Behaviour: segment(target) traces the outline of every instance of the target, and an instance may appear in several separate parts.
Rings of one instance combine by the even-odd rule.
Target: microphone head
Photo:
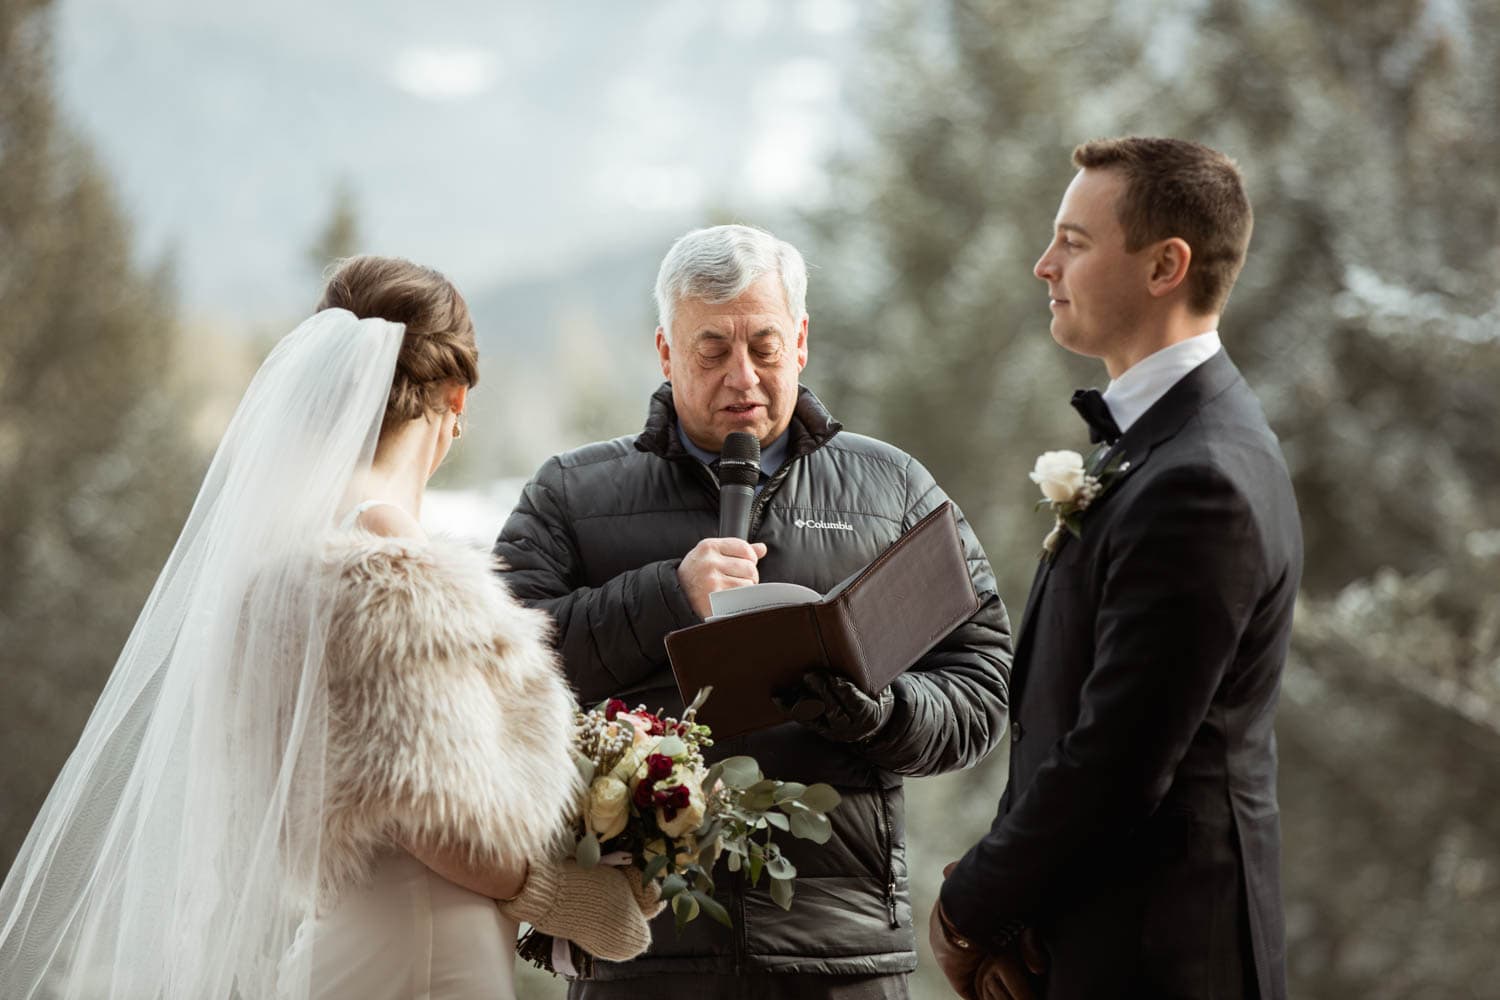
[[[759,482],[761,445],[757,437],[749,432],[732,432],[726,436],[720,454],[718,475],[721,485],[737,485],[753,487]]]

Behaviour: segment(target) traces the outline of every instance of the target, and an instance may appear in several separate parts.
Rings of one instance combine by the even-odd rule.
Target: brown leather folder
[[[688,703],[703,686],[714,689],[697,716],[720,739],[787,721],[772,699],[772,693],[796,687],[805,671],[822,670],[845,674],[867,693],[876,694],[978,610],[980,602],[969,574],[954,505],[947,501],[917,523],[870,564],[844,581],[819,602],[766,608],[711,621],[667,634],[665,641],[683,703]]]

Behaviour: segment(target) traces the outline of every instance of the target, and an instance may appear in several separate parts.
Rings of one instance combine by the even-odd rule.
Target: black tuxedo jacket
[[[1012,677],[1009,781],[990,831],[959,863],[942,890],[943,908],[960,933],[993,946],[1017,920],[1037,929],[1050,956],[1046,997],[1285,997],[1274,715],[1302,564],[1301,527],[1284,458],[1253,393],[1222,350],[1178,382],[1116,444],[1119,473],[1083,517],[1081,538],[1066,537],[1036,574],[1022,624]]]

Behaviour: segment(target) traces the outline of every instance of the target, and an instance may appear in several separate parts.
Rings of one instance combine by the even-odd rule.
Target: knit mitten
[[[667,903],[661,898],[660,882],[653,880],[643,884],[642,874],[638,869],[631,867],[623,871],[643,916],[648,920],[652,919],[664,909]]]
[[[644,952],[651,942],[650,929],[629,879],[618,869],[601,864],[584,870],[571,860],[531,863],[524,888],[516,898],[501,904],[502,911],[514,919],[525,922],[552,936],[572,941],[591,954],[610,961],[626,961]]]

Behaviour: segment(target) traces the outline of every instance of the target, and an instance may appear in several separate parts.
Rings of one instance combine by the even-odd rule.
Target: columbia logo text
[[[793,522],[798,529],[809,529],[843,531],[855,531],[853,525],[838,519],[830,521],[798,518]]]

